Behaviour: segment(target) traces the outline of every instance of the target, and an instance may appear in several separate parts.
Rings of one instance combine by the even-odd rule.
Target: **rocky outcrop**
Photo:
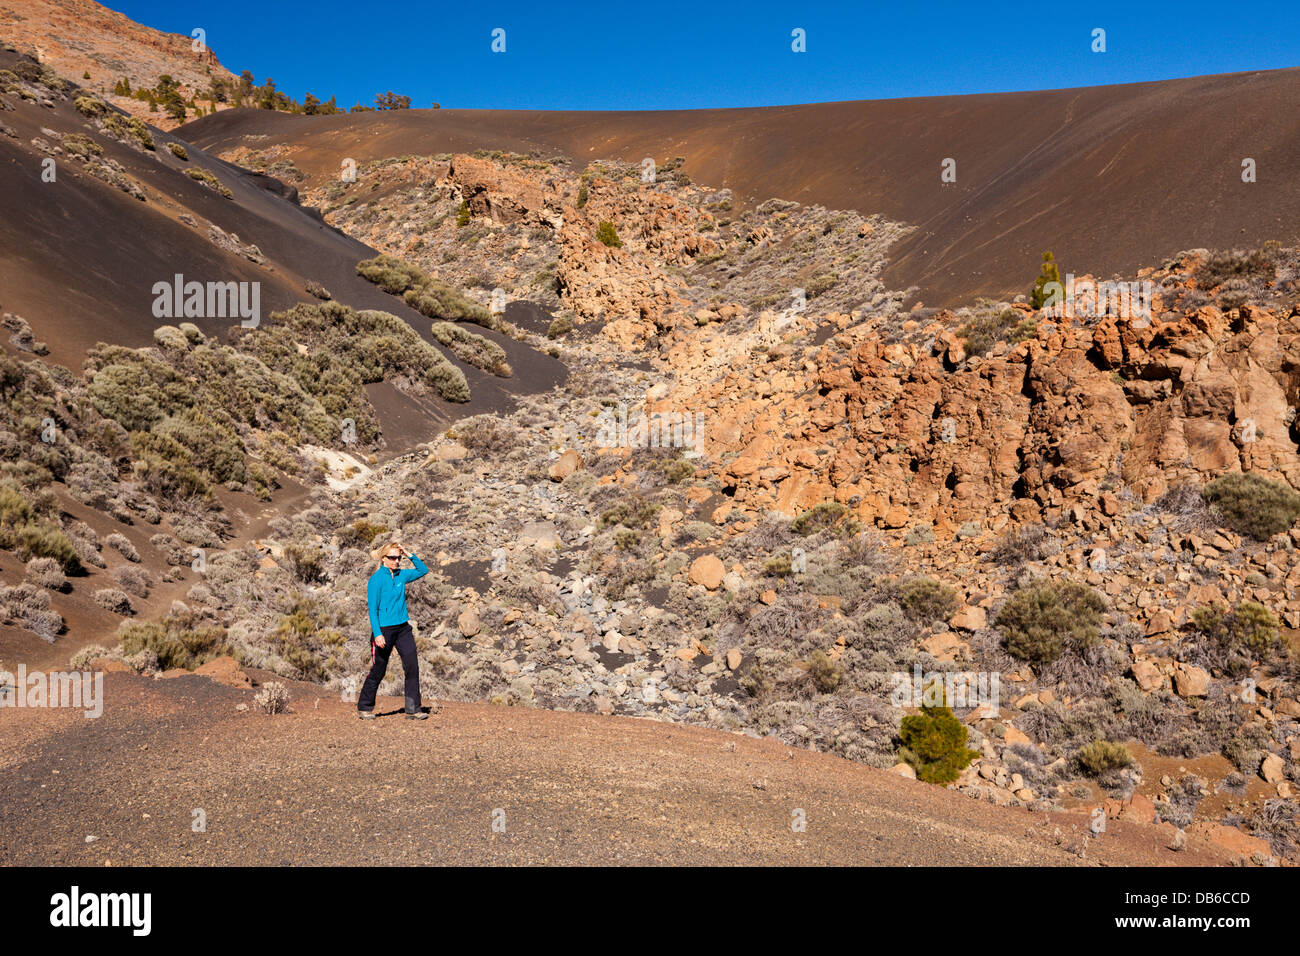
[[[557,229],[561,223],[563,195],[556,189],[554,180],[543,180],[490,160],[457,153],[452,157],[445,181],[459,196],[473,216],[489,218],[494,222],[504,224],[520,223]]]
[[[825,348],[794,366],[787,352],[767,351],[766,362],[673,400],[679,406],[717,404],[726,406],[709,438],[737,500],[793,513],[828,497],[847,504],[864,520],[887,528],[926,522],[951,529],[1002,512],[1014,518],[1081,516],[1102,524],[1127,505],[1111,489],[1122,488],[1132,503],[1148,502],[1187,480],[1207,481],[1227,471],[1255,470],[1300,486],[1294,406],[1300,403],[1300,309],[1281,316],[1248,307],[1225,314],[1209,306],[1148,321],[1108,318],[1094,326],[1058,324],[1040,316],[1034,337],[983,357],[966,357],[954,333],[955,316],[939,315],[927,344],[888,342],[866,326],[848,348]]]
[[[652,335],[675,324],[691,306],[683,282],[664,269],[719,250],[716,242],[699,231],[711,219],[673,194],[646,185],[596,178],[589,185],[589,198],[582,208],[567,208],[560,236],[561,253],[556,277],[562,298],[582,319],[603,319],[611,324],[608,337],[623,349],[635,349]],[[622,245],[608,246],[595,239],[601,222],[611,222]]]

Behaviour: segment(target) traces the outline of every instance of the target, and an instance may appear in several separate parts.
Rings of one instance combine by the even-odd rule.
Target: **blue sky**
[[[284,0],[109,0],[108,6],[156,29],[185,34],[201,26],[221,62],[237,74],[246,68],[299,99],[308,91],[347,106],[389,89],[412,97],[414,106],[538,109],[664,109],[762,105],[1088,86],[1300,65],[1300,9],[1294,0],[1283,2],[1080,3],[812,2],[687,3],[674,0],[601,0],[525,3],[355,2]],[[1092,53],[1092,30],[1106,29],[1106,53]],[[793,29],[806,31],[807,52],[791,51]],[[505,29],[506,52],[492,53],[492,30]]]

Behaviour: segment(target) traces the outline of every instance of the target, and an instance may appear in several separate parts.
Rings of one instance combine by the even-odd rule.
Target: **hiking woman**
[[[375,719],[374,709],[379,686],[386,672],[390,652],[396,648],[405,672],[405,716],[410,719],[427,719],[428,714],[423,711],[419,682],[418,660],[413,631],[409,623],[405,597],[406,585],[424,576],[430,570],[416,555],[407,553],[399,544],[393,543],[380,549],[377,555],[382,565],[369,577],[367,592],[371,637],[372,666],[361,691],[357,705],[360,719]],[[404,557],[409,557],[414,568],[401,569],[400,565]]]

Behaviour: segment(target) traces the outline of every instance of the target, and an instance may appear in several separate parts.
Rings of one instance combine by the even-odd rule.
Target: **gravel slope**
[[[1192,840],[1181,854],[1159,847],[1154,829],[1114,823],[1078,857],[1086,816],[1002,809],[842,759],[741,736],[634,719],[466,704],[445,704],[428,722],[405,721],[380,699],[382,719],[363,724],[348,705],[307,684],[292,685],[292,713],[275,717],[235,709],[254,695],[193,675],[159,681],[115,672],[106,676],[105,713],[96,721],[71,711],[4,709],[0,719],[0,865],[596,864],[1127,865],[1224,863],[1227,855]],[[207,832],[192,832],[195,808],[205,811]],[[504,833],[492,830],[496,809],[504,810]],[[806,831],[791,828],[797,809],[805,814]]]

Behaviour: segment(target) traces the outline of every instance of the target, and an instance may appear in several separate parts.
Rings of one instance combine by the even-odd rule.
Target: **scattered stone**
[[[468,638],[477,635],[481,629],[481,621],[476,611],[471,608],[466,608],[457,616],[457,625],[458,629],[463,636]]]
[[[716,590],[721,586],[725,572],[724,566],[721,560],[711,553],[699,556],[691,563],[689,571],[689,580],[694,584],[702,585],[710,591]]]

